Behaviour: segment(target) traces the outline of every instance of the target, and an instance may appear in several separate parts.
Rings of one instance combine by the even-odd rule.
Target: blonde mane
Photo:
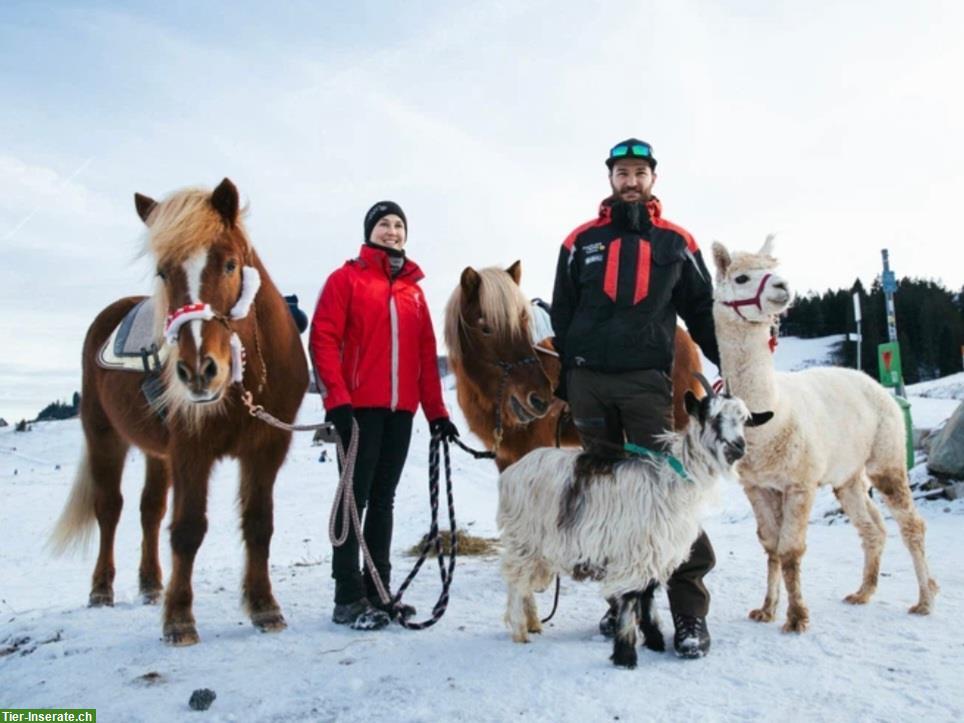
[[[210,203],[212,190],[198,187],[189,187],[175,192],[155,206],[147,220],[148,229],[147,250],[155,259],[159,265],[170,263],[179,264],[197,252],[208,249],[223,233],[227,228],[222,217]],[[244,240],[246,249],[251,248],[241,220],[247,212],[246,206],[239,214],[237,228]]]
[[[494,338],[501,339],[522,336],[528,338],[529,334],[528,324],[529,302],[511,276],[502,267],[487,267],[477,271],[481,279],[479,290],[479,300],[481,316],[492,331]],[[450,359],[458,363],[465,354],[460,341],[459,326],[469,320],[462,319],[462,288],[460,284],[453,292],[446,306],[444,329],[444,336]]]

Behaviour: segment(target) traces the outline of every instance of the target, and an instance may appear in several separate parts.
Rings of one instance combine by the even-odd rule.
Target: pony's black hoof
[[[262,633],[279,632],[287,628],[287,624],[280,610],[274,610],[253,614],[251,619],[254,627]]]
[[[113,592],[91,592],[89,598],[88,607],[112,607],[114,604]]]
[[[193,623],[169,623],[164,626],[163,634],[164,636],[164,642],[175,647],[185,647],[199,643],[200,639],[195,626]]]
[[[643,646],[648,649],[655,652],[665,652],[666,648],[665,641],[661,631],[658,629],[653,630],[643,630]]]
[[[160,603],[162,597],[163,591],[162,589],[158,589],[154,590],[142,590],[140,593],[141,600],[144,605],[155,605]]]

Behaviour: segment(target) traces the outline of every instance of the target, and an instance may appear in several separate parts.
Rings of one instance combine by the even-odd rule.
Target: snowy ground
[[[271,575],[290,628],[275,636],[256,633],[238,607],[242,556],[235,504],[237,467],[228,462],[216,469],[209,506],[211,525],[195,570],[195,612],[203,642],[191,648],[169,649],[160,640],[160,610],[137,602],[138,514],[142,458],[131,452],[123,489],[128,504],[118,530],[116,604],[111,610],[85,608],[93,558],[50,559],[40,547],[66,496],[82,441],[77,420],[36,425],[27,435],[0,429],[0,670],[0,707],[96,707],[101,720],[173,720],[204,716],[209,720],[669,720],[960,720],[964,715],[960,670],[964,660],[962,547],[964,542],[964,502],[923,502],[932,572],[943,587],[933,616],[917,619],[905,611],[917,598],[912,565],[890,517],[879,591],[869,605],[856,609],[840,601],[859,584],[862,557],[858,537],[849,524],[822,515],[836,504],[825,489],[814,510],[804,565],[804,586],[813,628],[801,637],[781,634],[778,623],[763,625],[749,621],[745,613],[763,600],[764,563],[749,505],[735,484],[725,485],[705,524],[719,556],[716,570],[706,579],[714,595],[710,621],[714,649],[707,658],[690,662],[642,650],[636,671],[617,670],[607,661],[611,646],[595,632],[604,605],[594,585],[564,582],[559,611],[543,635],[527,646],[512,644],[501,622],[504,598],[496,557],[459,560],[448,613],[437,627],[418,633],[394,627],[377,633],[360,633],[332,624],[327,516],[336,478],[335,464],[320,464],[309,435],[298,435],[277,487]],[[426,467],[427,429],[420,419],[398,496],[394,565],[399,578],[413,562],[402,553],[427,530]],[[453,469],[459,523],[477,535],[494,536],[495,469],[454,449]],[[438,593],[435,566],[425,568],[409,598],[425,614]],[[219,696],[207,713],[195,714],[186,705],[193,689],[207,687]],[[307,399],[301,416],[307,420],[322,417],[319,399]],[[660,598],[666,632],[672,634],[664,597]],[[549,591],[540,598],[544,614],[552,603]],[[163,561],[170,568],[165,539]]]

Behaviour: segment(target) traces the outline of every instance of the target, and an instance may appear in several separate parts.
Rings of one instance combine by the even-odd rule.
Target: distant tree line
[[[49,404],[39,413],[35,421],[46,421],[67,419],[79,415],[80,394],[76,391],[73,396],[71,405],[61,401],[56,401]]]
[[[932,379],[961,371],[964,340],[964,289],[954,292],[931,280],[903,278],[899,282],[895,298],[897,329],[905,382],[910,383]],[[781,334],[807,338],[855,332],[853,296],[856,291],[860,296],[863,338],[861,368],[871,376],[878,377],[877,346],[889,340],[883,291],[879,277],[867,292],[858,278],[849,290],[828,290],[822,294],[811,292],[798,298],[781,323]],[[851,367],[856,367],[856,341],[841,343],[835,354],[834,363]]]

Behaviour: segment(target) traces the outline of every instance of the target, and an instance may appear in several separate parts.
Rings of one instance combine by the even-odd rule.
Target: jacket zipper
[[[389,292],[389,306],[391,329],[391,397],[390,408],[392,412],[396,411],[398,403],[398,317],[392,283],[390,281]]]

